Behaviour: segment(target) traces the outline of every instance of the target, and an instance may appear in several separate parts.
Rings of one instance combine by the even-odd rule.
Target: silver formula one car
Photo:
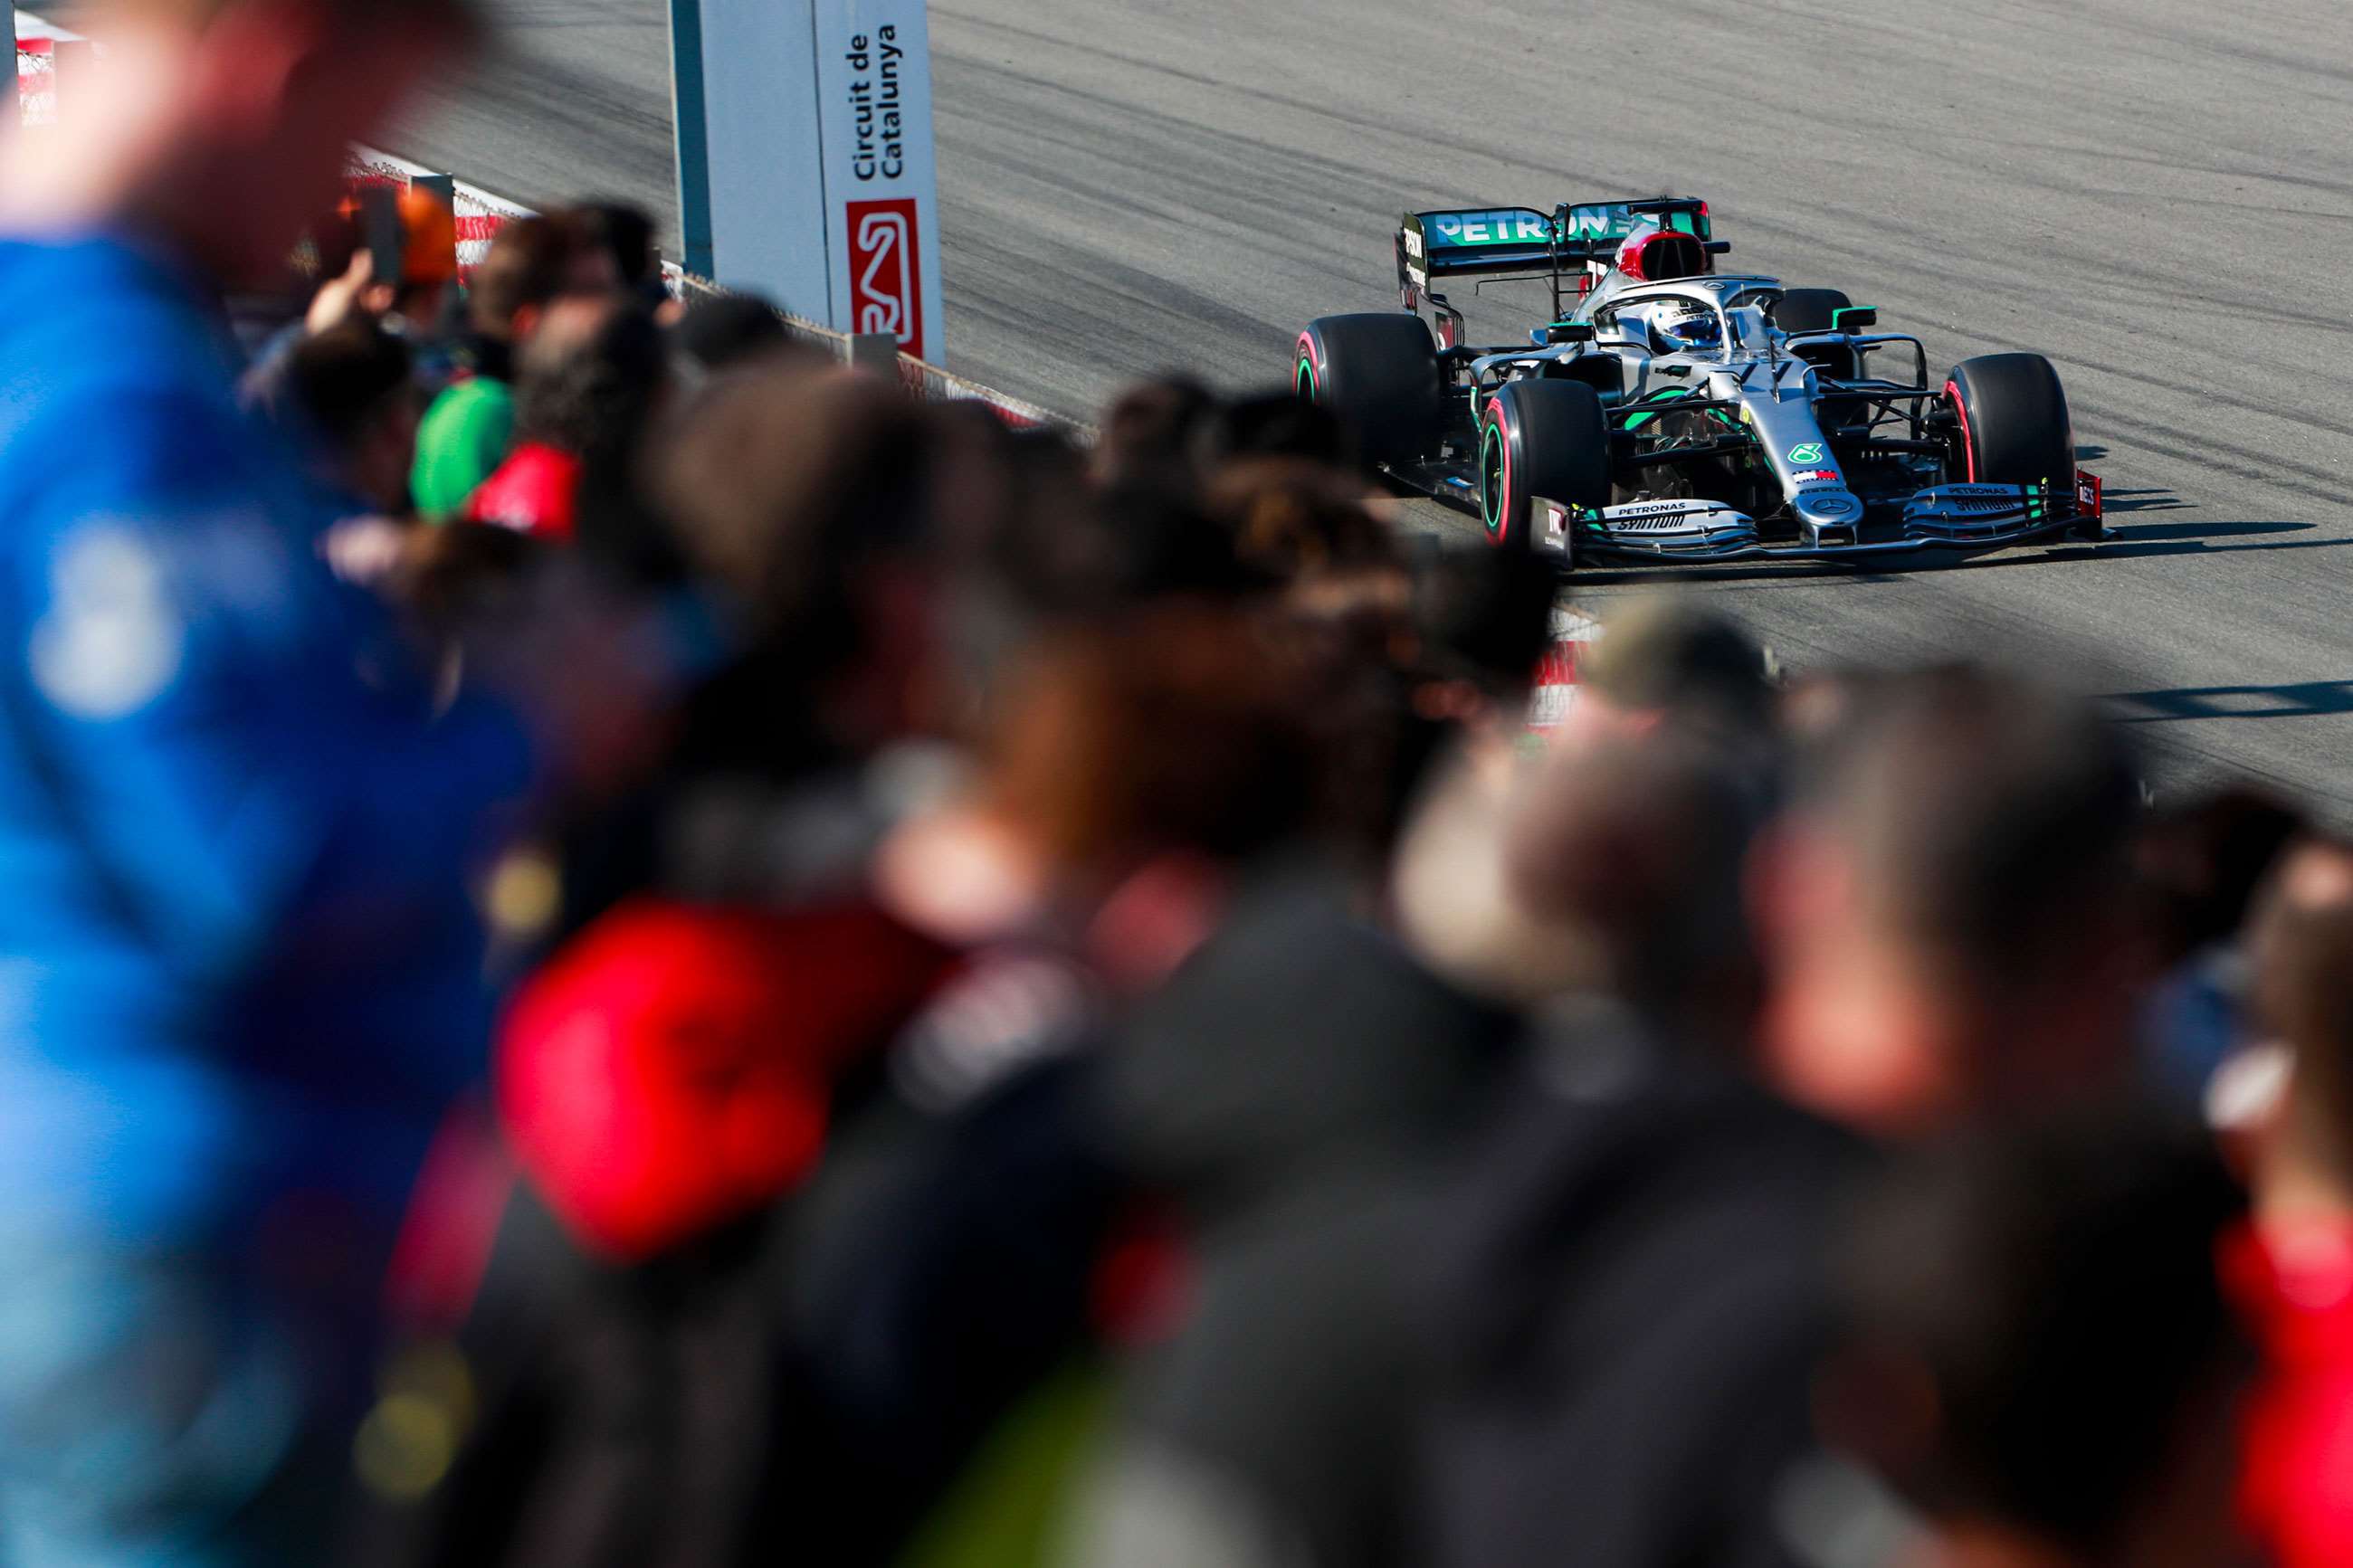
[[[1876,313],[1831,289],[1789,288],[1768,277],[1721,273],[1705,202],[1662,200],[1406,214],[1396,239],[1404,310],[1319,318],[1298,339],[1294,380],[1299,395],[1332,408],[1376,467],[1403,485],[1478,510],[1493,541],[1570,564],[1589,554],[1710,560],[1752,557],[1840,557],[1934,548],[1983,550],[2047,536],[2103,537],[2100,480],[2077,469],[2068,406],[2057,373],[2042,355],[2009,353],[1968,359],[1934,384],[1918,338],[1874,331]],[[1463,316],[1432,285],[1458,278],[1537,279],[1549,285],[1553,320],[1525,346],[1482,348],[1462,343]]]

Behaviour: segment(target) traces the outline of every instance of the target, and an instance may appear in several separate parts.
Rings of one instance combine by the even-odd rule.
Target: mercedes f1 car
[[[1571,563],[1591,553],[1654,558],[1840,557],[1936,548],[1985,550],[2046,536],[2103,537],[2100,480],[2077,469],[2068,404],[2056,371],[2042,356],[2011,352],[1968,359],[1934,383],[1918,338],[1874,331],[1877,313],[1831,289],[1787,287],[1773,278],[1722,272],[1704,201],[1659,200],[1406,214],[1396,238],[1403,310],[1324,316],[1299,336],[1294,374],[1298,395],[1331,408],[1377,468],[1405,486],[1478,510],[1493,542]],[[1434,285],[1452,279],[1540,279],[1550,287],[1551,320],[1525,347],[1463,344],[1464,317]]]

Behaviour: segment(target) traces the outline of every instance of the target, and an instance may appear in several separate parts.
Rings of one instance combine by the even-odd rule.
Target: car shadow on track
[[[1864,584],[1894,583],[1914,573],[1914,567],[1896,565],[1915,558],[1897,554],[1877,557],[1871,567],[1836,561],[1770,560],[1716,563],[1669,562],[1654,564],[1642,561],[1609,559],[1607,564],[1580,565],[1559,576],[1563,588],[1639,586],[1779,581],[1816,582],[1836,580]]]
[[[2317,716],[2353,713],[2353,679],[2261,686],[2226,686],[2106,694],[2103,700],[2129,710],[2116,716],[2121,723],[2151,723],[2199,719],[2252,719]]]
[[[2194,506],[2169,490],[2153,489],[2111,489],[2105,492],[2104,510],[2110,515],[2135,513],[2152,510],[2189,510]]]
[[[1946,563],[1952,569],[1971,571],[2081,562],[2340,547],[2353,543],[2353,538],[2340,535],[2306,539],[2284,539],[2270,536],[2314,532],[2317,524],[2287,521],[2245,521],[2226,522],[2125,524],[2113,528],[2109,538],[2097,543],[2061,542],[2048,547],[2023,546],[2003,552]]]
[[[2172,490],[2161,489],[2129,489],[2108,487],[2104,491],[2105,510],[2111,515],[2151,510],[2187,510],[2194,504],[2183,500]],[[2110,455],[2107,447],[2095,445],[2079,445],[2073,449],[2078,463],[2095,462]]]
[[[1960,557],[1935,549],[1875,557],[1868,566],[1832,560],[1707,563],[1612,563],[1579,568],[1564,576],[1564,584],[1597,586],[1833,579],[1862,584],[1891,584],[1938,571],[1978,571],[2179,555],[2338,547],[2353,543],[2353,537],[2281,539],[2271,536],[2315,531],[2316,524],[2290,521],[2245,521],[2222,522],[2124,523],[2111,530],[2110,538],[2096,543],[2060,541],[2046,544],[2022,544],[1982,555]]]

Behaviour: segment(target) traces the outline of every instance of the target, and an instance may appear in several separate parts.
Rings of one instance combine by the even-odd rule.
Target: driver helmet
[[[1683,301],[1662,310],[1654,321],[1655,331],[1669,353],[1721,347],[1723,341],[1722,321],[1715,310],[1696,301]]]

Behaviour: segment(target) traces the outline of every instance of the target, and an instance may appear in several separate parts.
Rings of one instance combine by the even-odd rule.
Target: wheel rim
[[[1314,365],[1311,359],[1303,355],[1298,360],[1295,374],[1295,392],[1300,398],[1312,402],[1317,400],[1318,391]]]
[[[1483,426],[1480,473],[1480,490],[1484,523],[1490,534],[1501,536],[1504,502],[1504,468],[1502,433],[1498,423],[1491,420]]]

